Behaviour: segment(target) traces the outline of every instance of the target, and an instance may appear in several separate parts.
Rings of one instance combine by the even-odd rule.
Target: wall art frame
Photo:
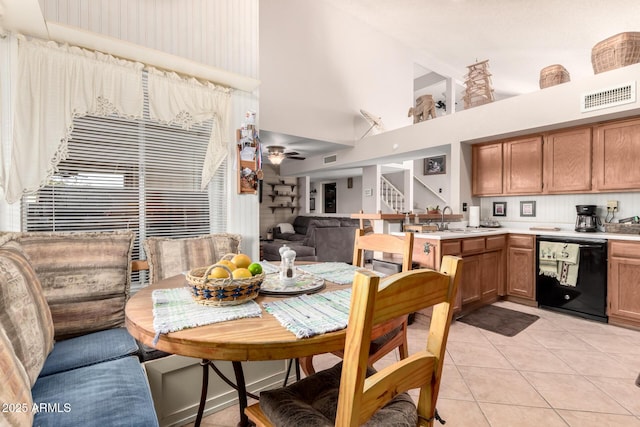
[[[505,202],[493,202],[493,216],[506,216],[507,214],[507,203]]]
[[[424,159],[424,175],[431,175],[446,174],[446,155],[442,155],[438,156],[429,157]]]

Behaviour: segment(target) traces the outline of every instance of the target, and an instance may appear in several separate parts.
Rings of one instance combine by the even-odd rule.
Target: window
[[[26,231],[105,231],[127,229],[137,232],[132,258],[145,259],[140,241],[151,236],[178,237],[194,236],[226,230],[226,160],[218,170],[207,191],[200,191],[202,168],[212,126],[211,120],[187,129],[151,122],[148,118],[147,98],[145,92],[145,112],[143,120],[132,120],[113,116],[107,117],[87,116],[74,119],[74,127],[68,143],[67,158],[59,164],[57,173],[51,177],[49,184],[32,195],[24,196],[22,200],[22,229]],[[132,291],[146,283],[146,271],[132,276]]]

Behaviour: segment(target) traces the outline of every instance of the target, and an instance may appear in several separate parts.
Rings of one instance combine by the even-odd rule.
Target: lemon
[[[238,269],[234,270],[232,274],[234,279],[237,279],[248,278],[252,277],[251,271],[250,271],[246,268],[236,268]]]
[[[222,260],[217,263],[217,264],[221,264],[226,266],[227,267],[232,271],[234,271],[237,267],[234,263],[228,260]]]
[[[250,258],[250,257],[245,254],[238,254],[233,257],[231,261],[236,267],[240,268],[244,268],[246,269],[252,262]]]
[[[219,278],[228,278],[229,274],[224,268],[220,267],[216,267],[210,271],[208,278],[212,279]]]
[[[258,274],[262,273],[262,268],[261,264],[257,263],[253,263],[248,266],[248,269],[254,276]]]

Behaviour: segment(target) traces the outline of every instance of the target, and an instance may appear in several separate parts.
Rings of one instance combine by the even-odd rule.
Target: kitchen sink
[[[496,228],[451,228],[449,229],[443,230],[440,232],[459,233],[480,233],[492,231],[496,231],[498,229]]]

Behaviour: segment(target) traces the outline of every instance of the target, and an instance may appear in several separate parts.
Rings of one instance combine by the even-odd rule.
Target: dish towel
[[[297,338],[304,338],[337,330],[344,329],[347,325],[349,315],[351,292],[351,288],[319,294],[304,295],[273,302],[267,302],[263,303],[265,310],[276,318],[285,328],[294,333]]]
[[[579,268],[579,245],[570,243],[550,242],[541,241],[539,249],[539,274],[551,277],[556,278],[561,285],[575,287],[577,283],[578,272]]]
[[[260,306],[254,301],[249,301],[242,304],[229,306],[205,306],[194,301],[189,288],[182,288],[162,289],[154,290],[152,294],[154,320],[153,325],[156,334],[153,341],[154,346],[158,342],[160,335],[185,329],[230,320],[248,317],[261,317],[262,312]]]

